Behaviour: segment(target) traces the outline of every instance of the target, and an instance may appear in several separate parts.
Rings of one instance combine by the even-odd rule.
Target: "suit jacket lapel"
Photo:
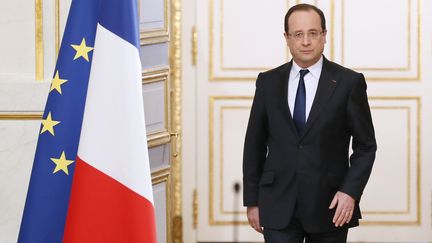
[[[303,132],[300,137],[303,138],[307,133],[314,123],[319,116],[320,113],[330,99],[338,83],[338,79],[337,81],[331,71],[330,62],[324,57],[322,71],[320,77],[317,89],[313,103],[307,120],[305,128]]]
[[[292,64],[292,60],[286,64],[285,68],[282,69],[280,75],[280,80],[282,89],[281,102],[281,106],[284,111],[284,114],[288,122],[291,129],[296,136],[299,137],[299,135],[292,118],[292,115],[289,108],[288,99],[288,87],[289,77],[291,70]]]

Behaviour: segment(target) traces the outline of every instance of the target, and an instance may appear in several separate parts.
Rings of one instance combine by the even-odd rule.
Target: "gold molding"
[[[234,224],[241,225],[248,225],[248,221],[235,221],[229,220],[231,221],[216,220],[214,216],[214,189],[213,182],[215,177],[214,172],[214,130],[214,104],[216,100],[251,100],[254,98],[251,96],[210,96],[209,99],[209,158],[209,225],[230,225]]]
[[[362,211],[362,215],[371,214],[389,214],[393,215],[402,214],[411,214],[411,186],[410,188],[411,180],[411,107],[407,106],[398,106],[394,107],[382,106],[371,106],[371,110],[377,109],[392,110],[407,110],[407,129],[408,133],[407,144],[407,167],[406,171],[407,175],[406,187],[407,193],[406,203],[407,207],[405,211]],[[219,182],[219,192],[220,196],[219,205],[219,209],[222,215],[225,214],[244,214],[244,211],[233,211],[225,210],[223,206],[224,199],[223,186],[223,155],[223,111],[229,109],[250,109],[250,106],[221,106],[219,117],[220,117],[219,124],[220,128],[219,129],[219,151],[220,149],[219,155],[220,161]],[[214,127],[209,128],[214,130]]]
[[[224,70],[233,71],[263,71],[268,70],[273,68],[271,67],[225,67],[224,62],[224,57],[223,53],[224,47],[223,43],[224,17],[224,0],[219,0],[220,19],[219,24],[219,29],[220,27],[219,34],[219,46],[220,44],[219,53],[220,56],[219,61],[220,68],[223,72]],[[289,51],[288,46],[285,46],[286,50],[287,50],[286,54],[286,61],[288,61],[289,57]],[[289,0],[286,0],[287,6],[289,6]],[[212,31],[212,29],[209,30]]]
[[[333,62],[335,58],[334,50],[335,50],[334,34],[335,32],[335,5],[334,0],[331,0],[330,3],[330,24],[331,28],[330,41],[330,58]],[[315,1],[315,5],[317,5],[316,3]]]
[[[421,0],[417,0],[418,5],[417,10],[417,68],[415,77],[375,77],[367,75],[367,81],[388,81],[393,82],[416,81],[421,81],[421,5],[422,7]],[[214,45],[213,41],[214,37],[213,31],[214,17],[214,0],[210,0],[209,7],[210,24],[209,28],[210,34],[210,41],[209,80],[210,82],[221,81],[254,81],[255,77],[242,77],[220,76],[215,76],[214,63]],[[411,54],[412,50],[411,43],[411,11],[412,7],[411,0],[408,0],[408,38],[407,42],[408,48],[408,67],[398,68],[379,68],[357,67],[352,67],[352,69],[359,71],[409,71],[411,68]],[[330,59],[335,60],[335,48],[334,35],[335,31],[334,27],[335,21],[335,0],[330,0],[330,23],[331,27],[330,40]],[[342,48],[341,51],[341,64],[344,65],[344,23],[345,13],[344,8],[345,0],[341,1],[342,6],[341,17],[342,15],[341,28],[342,28],[341,35],[342,40],[341,43]],[[263,71],[270,68],[226,68],[221,65],[221,70],[237,70],[241,71],[245,70],[254,71]],[[219,61],[223,62],[222,54]],[[220,52],[223,53],[222,47],[220,47]],[[315,5],[317,5],[317,1],[315,1]],[[221,26],[223,21],[220,21]],[[223,0],[220,0],[222,4]],[[295,1],[298,3],[301,1]],[[222,40],[220,40],[221,44]]]
[[[170,40],[170,38],[167,32],[163,31],[153,31],[155,32],[140,33],[140,44],[143,45],[147,45],[163,43],[171,41]]]
[[[198,55],[198,34],[196,26],[193,26],[192,29],[192,65],[196,67]]]
[[[164,0],[164,26],[161,28],[152,29],[140,31],[140,44],[143,45],[147,45],[161,43],[169,42],[170,40],[168,19],[169,13],[169,2],[168,0]],[[140,13],[141,16],[141,7],[139,11]]]
[[[411,107],[407,106],[371,106],[371,110],[406,110],[407,112],[407,166],[406,170],[407,176],[406,186],[407,194],[406,202],[407,208],[403,211],[367,211],[363,210],[362,213],[364,215],[370,214],[371,215],[377,215],[377,214],[381,215],[385,214],[390,215],[396,215],[411,214],[411,186],[410,188],[411,182],[411,166],[412,162],[411,157]]]
[[[166,242],[172,242],[171,239],[172,234],[171,233],[171,220],[170,216],[171,208],[170,200],[171,196],[170,181],[170,168],[165,168],[151,173],[152,181],[152,186],[166,182],[165,183],[165,188],[166,216]]]
[[[351,68],[358,71],[409,71],[411,67],[411,11],[411,0],[407,0],[408,5],[407,8],[407,50],[408,50],[406,59],[408,60],[407,65],[404,67],[349,67]],[[342,45],[344,48],[345,38],[344,28],[345,18],[345,0],[341,0],[341,19],[342,33],[341,37],[342,41]],[[345,49],[343,48],[341,50],[341,65],[345,65]]]
[[[149,69],[144,69],[142,72],[142,83],[144,84],[149,83],[162,81],[168,83],[165,81],[167,81],[169,74],[169,70],[170,72],[169,66],[166,66],[162,67],[155,68]]]
[[[209,14],[209,26],[208,31],[209,29],[209,81],[214,80],[219,78],[214,75],[214,71],[213,68],[214,67],[213,62],[213,53],[214,49],[213,38],[214,37],[213,30],[213,24],[214,20],[213,7],[214,2],[213,0],[209,0],[209,6],[208,10]]]
[[[219,99],[214,97],[209,97],[209,105],[208,109],[209,113],[209,130],[208,128],[209,134],[209,213],[209,225],[216,225],[219,221],[215,220],[214,215],[214,191],[213,187],[214,175],[214,138],[213,140],[214,134],[214,105],[215,99]]]
[[[198,196],[197,189],[194,189],[193,192],[192,208],[193,210],[193,220],[192,225],[193,229],[197,229],[198,225],[198,213],[199,209],[198,204]]]
[[[60,0],[55,0],[55,58],[57,59],[58,54],[59,52],[60,34]]]
[[[155,133],[149,134],[147,134],[147,139],[148,147],[150,148],[169,143],[171,141],[171,137],[169,132],[164,131],[162,132]],[[42,120],[43,116],[42,112],[38,114],[14,113],[0,113],[0,120]]]
[[[417,136],[416,146],[417,144],[416,154],[417,160],[416,173],[417,177],[416,184],[417,202],[416,206],[417,208],[416,221],[373,221],[361,220],[360,223],[361,225],[370,226],[400,226],[421,225],[421,97],[413,96],[398,96],[394,97],[384,96],[371,96],[368,100],[393,100],[397,101],[406,100],[410,100],[415,101],[417,105],[416,109],[417,117],[417,124],[416,128]]]
[[[168,65],[164,66],[159,66],[152,68],[147,68],[142,70],[143,77],[144,76],[149,76],[162,73],[169,72],[170,70],[170,66]]]
[[[421,176],[420,172],[421,166],[421,118],[421,98],[416,96],[399,96],[393,97],[371,96],[370,95],[369,100],[393,100],[397,101],[406,100],[411,100],[416,102],[417,124],[416,129],[417,135],[416,154],[417,158],[416,171],[416,191],[417,201],[416,206],[417,208],[416,221],[371,221],[361,220],[361,225],[376,226],[400,226],[421,225]],[[215,177],[214,172],[214,144],[213,140],[214,134],[214,104],[216,100],[243,100],[247,99],[252,100],[254,96],[210,96],[209,99],[209,173],[209,225],[248,225],[247,221],[216,220],[214,216],[214,191],[213,182]],[[407,170],[409,174],[407,181],[411,184],[411,162],[409,162]],[[373,212],[371,214],[390,214],[393,212]],[[385,107],[388,108],[397,108],[410,109],[411,107],[400,106],[396,107]],[[411,197],[410,186],[408,186],[408,201]],[[411,137],[408,135],[408,146],[411,146]],[[411,151],[409,148],[408,153],[409,161],[411,161]],[[242,212],[230,212],[226,211],[227,214],[240,213]],[[394,212],[394,214],[405,214],[405,212]],[[408,212],[411,210],[411,203],[409,203]],[[407,125],[411,128],[411,123]],[[373,107],[382,108],[379,106],[375,106]],[[409,113],[409,118],[412,118]]]
[[[170,143],[171,139],[170,133],[167,131],[163,131],[161,132],[160,132],[149,134],[147,136],[148,147],[151,148],[166,144]]]
[[[43,81],[44,79],[44,53],[43,32],[43,0],[35,0],[35,55],[35,68],[36,72],[35,75],[35,79],[38,81]]]
[[[43,21],[43,0],[35,0],[35,81],[44,81],[44,43],[43,38],[44,40]],[[55,49],[55,58],[56,60],[59,51],[60,41],[60,0],[55,0],[54,13],[55,17],[54,22],[55,29],[54,27]]]
[[[417,43],[418,52],[417,59],[417,78],[419,82],[422,78],[421,67],[421,51],[422,47],[421,38],[421,14],[422,4],[421,0],[418,0],[417,13],[417,34],[418,32]]]
[[[34,114],[16,113],[0,113],[0,120],[42,120],[43,116],[43,114],[42,113]]]
[[[181,23],[182,25],[181,16],[181,0],[170,0],[170,22],[171,28],[170,57],[170,65],[171,69],[170,76],[170,104],[171,122],[170,131],[173,131],[177,133],[179,137],[177,141],[175,150],[178,156],[172,156],[172,164],[171,168],[172,174],[173,201],[172,202],[172,222],[170,226],[172,227],[172,242],[177,243],[183,242],[182,195],[182,163],[181,159],[182,149],[182,143],[181,134],[182,130],[181,97],[182,93],[181,68],[182,63],[181,60]]]
[[[229,109],[233,110],[237,110],[244,109],[250,110],[251,106],[247,106],[221,106],[220,108],[219,121],[219,165],[220,169],[219,174],[219,192],[220,196],[219,205],[219,209],[222,215],[225,214],[243,214],[246,212],[242,211],[235,211],[225,210],[223,206],[224,199],[223,184],[224,179],[223,178],[223,171],[224,165],[223,154],[224,156],[223,147],[223,115],[224,111]],[[214,130],[214,127],[209,128]]]
[[[165,132],[166,132],[170,130],[170,117],[169,113],[170,109],[170,102],[169,104],[170,96],[170,85],[168,80],[170,68],[165,66],[164,66],[162,67],[155,68],[149,69],[144,69],[142,72],[142,85],[151,84],[149,83],[163,82],[164,84],[164,129],[160,131],[153,131],[150,133]]]
[[[209,82],[226,81],[254,81],[256,77],[244,77],[222,76],[216,76],[214,68],[214,32],[213,28],[214,22],[214,0],[209,0],[209,43],[210,51],[209,60]],[[220,70],[243,71],[263,71],[273,68],[271,67],[225,67],[223,64],[223,0],[219,0],[220,2],[219,6],[221,14],[220,25],[219,47],[220,56],[219,60],[220,64]],[[334,37],[333,35],[334,31],[332,28],[331,33],[331,41],[330,46],[331,60],[334,60]],[[331,21],[330,21],[333,27],[335,13],[334,12],[334,0],[331,0],[331,4],[330,15]],[[290,54],[289,49],[286,45],[286,54],[287,62],[290,58]],[[288,10],[290,4],[290,0],[286,0]],[[300,0],[296,0],[296,4],[300,4]],[[314,5],[318,5],[316,0],[314,0]]]
[[[417,121],[418,119],[417,132],[418,136],[417,137],[417,165],[417,193],[418,197],[417,204],[417,217],[418,225],[422,224],[421,223],[421,172],[421,138],[420,140],[421,133],[421,98],[417,96],[417,102],[418,106],[417,111]]]
[[[168,177],[170,176],[171,172],[169,167],[152,172],[151,175],[152,181],[152,185],[159,184],[159,183],[167,181]]]
[[[421,81],[421,0],[417,0],[417,60],[417,68],[415,77],[369,77],[367,74],[367,80],[372,81],[389,81],[393,82],[408,81]],[[408,51],[407,55],[408,62],[406,67],[395,67],[397,68],[389,67],[348,67],[357,71],[411,71],[411,64],[412,54],[411,39],[413,35],[411,35],[412,30],[411,27],[412,19],[411,21],[412,6],[411,2],[416,0],[407,0],[408,5],[407,10],[408,11],[407,18],[408,23],[407,26],[407,45]],[[345,0],[342,0],[341,3],[342,8],[341,15],[341,34],[341,65],[345,65],[345,55],[344,40],[345,36],[344,32],[345,14]]]
[[[365,226],[416,226],[420,225],[420,222],[416,221],[368,221],[360,219],[359,221],[360,225]]]

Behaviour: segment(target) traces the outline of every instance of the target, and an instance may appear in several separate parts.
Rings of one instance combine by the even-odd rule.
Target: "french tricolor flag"
[[[156,234],[152,187],[147,145],[141,82],[141,65],[139,53],[140,48],[136,0],[73,0],[67,22],[58,59],[43,116],[18,242],[69,242],[74,243],[123,242],[156,243]]]

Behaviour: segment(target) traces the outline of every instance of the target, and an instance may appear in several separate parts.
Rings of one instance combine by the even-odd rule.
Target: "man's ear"
[[[326,40],[327,30],[326,30],[324,31],[323,32],[324,42],[326,45]]]

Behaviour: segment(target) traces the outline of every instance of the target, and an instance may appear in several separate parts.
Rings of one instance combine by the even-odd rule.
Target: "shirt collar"
[[[312,75],[313,76],[317,78],[320,77],[321,71],[322,71],[323,61],[323,57],[321,54],[321,57],[316,63],[309,67],[305,68],[301,68],[301,67],[297,65],[297,64],[293,59],[293,62],[291,70],[295,76],[299,75],[300,70],[304,69],[308,69],[309,71]]]

